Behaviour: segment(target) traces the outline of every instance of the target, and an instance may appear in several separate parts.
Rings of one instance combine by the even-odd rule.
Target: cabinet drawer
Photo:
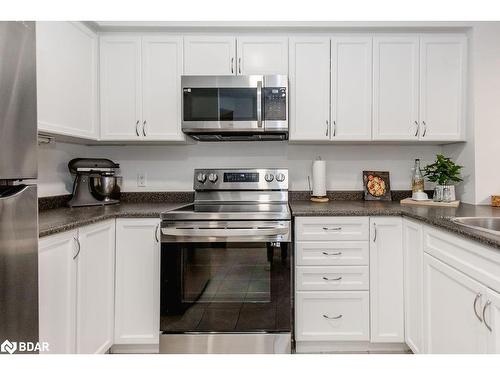
[[[369,239],[369,217],[298,217],[296,220],[296,241],[319,241],[342,240],[358,240],[365,241]]]
[[[298,242],[295,244],[296,248],[296,265],[316,265],[320,266],[325,265],[369,265],[369,245],[368,241],[347,241],[321,242]]]
[[[335,266],[323,267],[319,266],[305,267],[296,267],[296,289],[300,291],[321,291],[325,290],[329,291],[342,290],[369,290],[369,273],[368,266]]]
[[[369,341],[369,291],[363,291],[349,292],[345,291],[337,291],[333,292],[296,292],[296,337],[298,341]]]

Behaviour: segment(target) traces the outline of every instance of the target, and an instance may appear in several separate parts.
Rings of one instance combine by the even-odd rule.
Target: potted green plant
[[[441,154],[437,154],[435,162],[426,166],[424,169],[424,176],[431,182],[436,183],[433,199],[435,201],[452,201],[456,200],[454,183],[462,181],[460,177],[461,170],[463,166],[458,165],[450,159]]]

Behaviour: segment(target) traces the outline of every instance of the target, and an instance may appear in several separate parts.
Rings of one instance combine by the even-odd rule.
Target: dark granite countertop
[[[500,235],[496,235],[462,226],[454,223],[450,220],[455,217],[468,217],[495,216],[500,217],[500,208],[485,206],[479,206],[462,203],[458,208],[415,206],[400,205],[399,202],[359,201],[331,201],[327,203],[316,203],[309,201],[291,201],[290,205],[293,216],[402,216],[418,220],[437,227],[447,230],[465,238],[475,240],[485,245],[488,245],[500,249]]]
[[[160,213],[186,205],[188,203],[162,203],[152,202],[150,203],[144,202],[142,203],[121,203],[116,205],[72,208],[67,207],[44,210],[39,212],[39,237],[43,237],[49,235],[66,231],[79,227],[108,219],[119,218],[150,218],[160,218]]]

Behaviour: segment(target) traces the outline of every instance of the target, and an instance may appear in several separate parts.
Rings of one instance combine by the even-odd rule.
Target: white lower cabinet
[[[500,293],[490,289],[488,289],[486,297],[486,303],[484,307],[481,315],[484,323],[488,330],[487,335],[487,349],[488,353],[495,354],[500,354]]]
[[[369,291],[339,291],[337,292],[296,292],[296,340],[301,341],[367,341],[369,338]]]
[[[79,229],[79,238],[81,245],[81,250],[78,256],[77,299],[77,318],[76,347],[77,353],[92,354],[103,353],[111,348],[113,341],[114,305],[114,270],[115,248],[115,220],[83,227]]]
[[[76,230],[42,238],[39,242],[39,325],[40,341],[49,342],[49,353],[103,353],[109,350],[113,341],[114,287],[115,221],[111,220],[83,227]]]
[[[115,305],[115,327],[114,344],[150,344],[155,345],[159,344],[160,275],[160,260],[159,219],[153,218],[140,218],[138,219],[116,219],[116,226],[117,239],[116,244],[116,282]]]
[[[77,230],[66,232],[42,238],[39,242],[38,258],[39,290],[39,341],[49,343],[49,352],[40,352],[45,353],[65,354],[75,353],[76,337],[76,282],[77,262],[74,258],[78,251],[77,238]]]
[[[424,254],[424,316],[425,338],[425,352],[433,354],[474,354],[487,353],[487,332],[481,320],[482,311],[480,307],[484,304],[487,291],[485,286],[453,268],[436,259],[428,254]]]
[[[370,233],[371,237],[370,246],[370,300],[371,322],[371,342],[380,343],[404,343],[404,314],[403,259],[402,217],[370,217]]]
[[[423,225],[408,219],[403,219],[403,234],[404,256],[404,299],[405,321],[405,339],[406,343],[414,353],[423,353],[423,255]]]

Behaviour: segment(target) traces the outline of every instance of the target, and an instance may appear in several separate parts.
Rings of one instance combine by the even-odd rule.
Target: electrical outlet
[[[146,187],[146,173],[144,172],[138,172],[137,177],[137,186],[140,187]]]

